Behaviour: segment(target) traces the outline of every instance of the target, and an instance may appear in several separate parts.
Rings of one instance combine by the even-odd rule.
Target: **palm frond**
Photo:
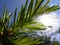
[[[26,0],[26,3],[22,5],[20,10],[17,14],[17,7],[14,12],[14,13],[9,14],[10,12],[6,9],[6,5],[4,8],[4,11],[2,17],[0,19],[0,38],[3,40],[0,40],[0,44],[3,45],[1,44],[6,45],[37,45],[43,43],[43,41],[42,41],[38,38],[34,37],[33,40],[31,35],[31,37],[27,34],[26,33],[26,32],[30,33],[28,32],[33,32],[34,31],[35,32],[35,30],[45,30],[46,28],[46,26],[42,25],[44,24],[38,23],[35,21],[34,22],[36,16],[37,17],[39,15],[41,15],[45,13],[49,13],[53,11],[55,11],[59,9],[60,9],[60,7],[59,6],[55,6],[55,5],[51,7],[47,4],[51,1],[49,0],[47,0],[44,5],[44,0],[30,0],[29,6],[28,4],[28,0]],[[13,21],[11,23],[11,18]],[[35,2],[34,3],[34,1],[35,1]],[[13,16],[13,19],[12,18]],[[37,33],[35,33],[35,34],[36,34]]]

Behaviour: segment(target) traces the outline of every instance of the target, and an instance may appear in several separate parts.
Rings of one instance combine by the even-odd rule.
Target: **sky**
[[[6,7],[10,12],[14,12],[14,11],[17,6],[18,10],[19,11],[21,7],[21,5],[25,3],[25,0],[0,0],[0,17],[2,13],[4,8],[4,5],[6,5]],[[55,5],[59,5],[60,7],[60,0],[51,0],[49,4],[51,6]],[[60,10],[54,12],[52,12],[56,14],[56,17],[57,15],[60,19]],[[58,39],[59,38],[59,34],[57,34]],[[55,35],[54,36],[55,38]]]
[[[19,10],[22,4],[25,3],[25,0],[0,0],[0,13],[2,13],[4,5],[5,4],[8,10],[12,12],[14,12],[15,8],[18,7],[18,11]],[[58,0],[51,0],[50,2],[50,6],[55,5],[59,5],[60,3],[60,1]],[[56,12],[59,13],[60,11]]]
[[[37,17],[36,20],[36,21],[41,23],[45,25],[46,27],[47,25],[47,29],[45,30],[40,31],[40,32],[38,30],[37,34],[40,35],[44,35],[52,37],[51,38],[52,41],[54,37],[55,39],[56,37],[56,41],[57,39],[60,43],[60,38],[59,40],[60,36],[60,33],[57,33],[60,31],[58,30],[60,27],[59,23],[60,25],[60,20],[59,22],[60,18],[57,16],[60,16],[56,14],[58,13],[52,12],[51,13],[45,14],[42,15]],[[39,33],[41,32],[43,32],[43,34]],[[44,17],[44,18],[43,19],[43,17]]]
[[[14,11],[16,7],[18,7],[18,11],[19,10],[22,4],[25,3],[25,0],[0,0],[0,13],[2,13],[4,5],[5,4],[8,10],[12,12]],[[50,6],[57,5],[59,5],[60,3],[60,1],[58,0],[51,0],[50,2]],[[59,13],[59,12],[60,11],[56,12]]]
[[[3,11],[4,7],[5,4],[6,6],[6,7],[10,12],[14,12],[14,11],[17,6],[19,12],[21,5],[25,3],[25,0],[0,0],[0,15]]]

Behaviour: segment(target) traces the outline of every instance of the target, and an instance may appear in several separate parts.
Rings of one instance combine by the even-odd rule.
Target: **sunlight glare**
[[[52,30],[52,33],[55,33],[59,27],[59,22],[60,24],[59,19],[56,13],[50,13],[48,14],[44,14],[40,16],[37,17],[36,21],[40,23],[41,23],[48,27],[46,30],[45,30],[47,34],[47,31],[50,35]],[[52,28],[50,28],[47,26],[52,26]]]

